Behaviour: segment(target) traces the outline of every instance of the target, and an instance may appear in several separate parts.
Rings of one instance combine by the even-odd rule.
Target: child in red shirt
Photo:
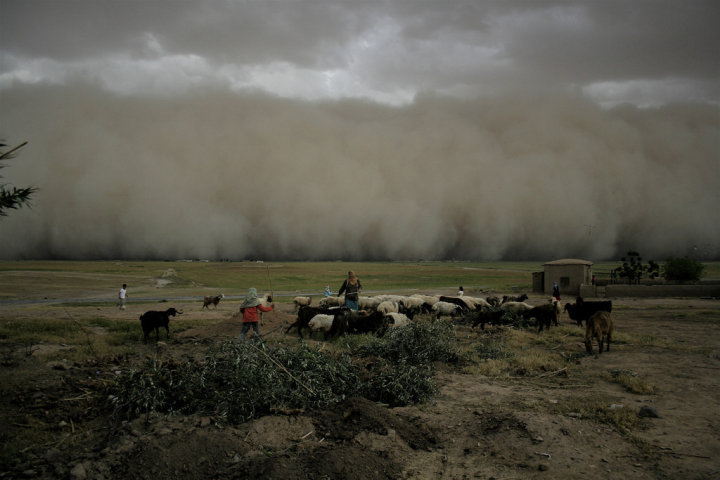
[[[258,311],[264,312],[268,312],[272,311],[274,307],[274,302],[269,307],[263,306],[257,296],[257,288],[251,287],[240,308],[242,315],[243,328],[238,338],[238,342],[243,341],[246,334],[252,325],[256,340],[260,339],[258,324]]]

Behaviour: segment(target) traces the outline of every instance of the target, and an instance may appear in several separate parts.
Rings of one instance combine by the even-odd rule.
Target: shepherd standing
[[[559,301],[561,300],[560,294],[559,287],[557,282],[554,282],[553,289],[553,294],[552,294],[555,299]]]
[[[359,293],[362,291],[362,286],[360,281],[353,271],[348,271],[348,278],[343,283],[338,293],[339,296],[345,293],[345,306],[357,312],[358,308]]]
[[[260,339],[259,327],[258,326],[258,311],[264,312],[268,312],[272,311],[274,307],[274,302],[269,307],[263,306],[258,298],[256,288],[251,287],[248,292],[241,305],[240,310],[242,313],[243,328],[238,338],[238,343],[244,340],[246,334],[252,325],[256,341]]]

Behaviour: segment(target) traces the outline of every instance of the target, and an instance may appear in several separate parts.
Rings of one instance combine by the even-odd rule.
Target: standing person
[[[464,293],[464,290],[462,286],[460,286],[459,289],[457,296],[460,297],[462,297]]]
[[[244,340],[246,334],[252,325],[256,341],[260,339],[258,324],[258,311],[264,312],[268,312],[272,311],[274,307],[274,302],[268,307],[263,306],[258,298],[256,288],[251,287],[248,292],[241,305],[240,310],[242,313],[243,328],[238,338],[238,343]]]
[[[330,296],[331,296],[332,293],[329,285],[326,285],[325,289],[323,293],[323,296],[326,298]]]
[[[124,283],[119,291],[118,296],[119,301],[118,302],[118,306],[120,310],[125,310],[125,306],[127,295],[127,285],[125,284]]]
[[[554,282],[553,289],[553,297],[559,301],[560,300],[561,300],[560,296],[559,287],[557,282]]]
[[[338,293],[339,296],[345,293],[345,306],[357,312],[358,308],[359,293],[362,291],[362,286],[360,281],[353,271],[348,271],[348,278],[343,283]]]

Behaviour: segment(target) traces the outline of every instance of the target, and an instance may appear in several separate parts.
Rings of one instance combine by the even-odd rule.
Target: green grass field
[[[328,284],[335,293],[339,288],[348,270],[354,270],[361,279],[365,293],[420,290],[452,290],[462,285],[468,293],[475,291],[523,292],[531,290],[533,272],[542,271],[543,262],[259,262],[201,262],[67,261],[0,261],[0,300],[60,298],[67,299],[106,298],[113,302],[121,283],[127,283],[131,300],[143,297],[171,296],[200,296],[221,293],[228,295],[244,295],[249,287],[255,287],[260,291],[273,291],[281,302],[285,297],[297,294],[319,294]],[[596,263],[592,270],[599,279],[608,278],[610,270],[618,266],[619,262]],[[720,262],[707,262],[704,278],[720,278]]]

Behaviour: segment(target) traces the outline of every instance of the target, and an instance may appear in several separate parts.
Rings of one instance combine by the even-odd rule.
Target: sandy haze
[[[606,110],[573,94],[535,96],[530,93],[461,101],[435,96],[420,96],[409,106],[393,107],[358,101],[312,102],[218,91],[195,95],[155,97],[109,95],[91,87],[28,87],[17,88],[3,99],[3,138],[11,144],[30,143],[3,173],[5,183],[39,186],[32,208],[16,211],[0,222],[1,258],[230,258],[386,260],[417,259],[545,259],[571,257],[614,260],[631,248],[658,260],[691,252],[707,258],[720,256],[718,108],[710,106],[674,105],[649,110],[627,106]]]

